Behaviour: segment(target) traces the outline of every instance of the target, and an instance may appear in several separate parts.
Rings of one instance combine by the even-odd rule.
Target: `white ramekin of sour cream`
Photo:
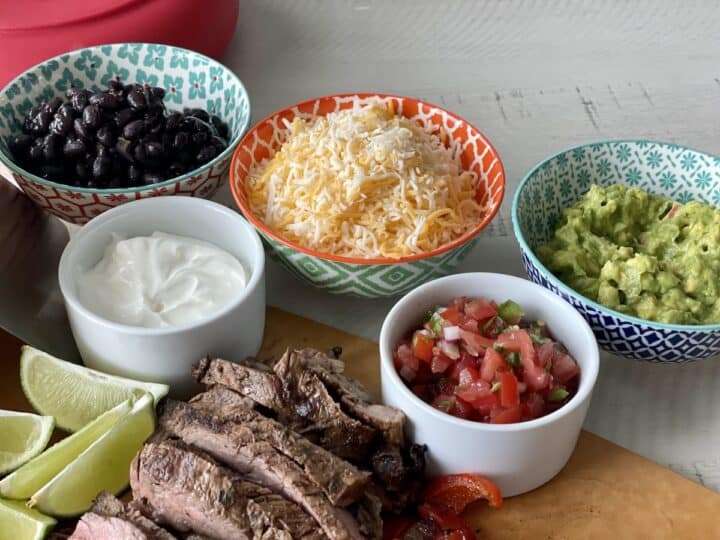
[[[257,354],[262,341],[265,319],[265,263],[263,247],[256,231],[239,214],[217,203],[191,197],[161,197],[134,201],[101,214],[78,231],[65,248],[59,264],[59,281],[75,340],[85,365],[101,371],[171,385],[171,395],[181,397],[191,394],[196,388],[190,373],[192,365],[205,355],[214,355],[236,360]]]

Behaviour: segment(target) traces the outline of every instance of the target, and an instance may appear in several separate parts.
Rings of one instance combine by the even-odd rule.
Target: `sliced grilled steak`
[[[405,416],[403,412],[393,407],[375,403],[373,398],[361,384],[348,378],[343,374],[344,368],[344,363],[321,352],[313,349],[301,349],[293,352],[307,368],[315,373],[351,416],[379,430],[388,444],[393,444],[402,447],[404,443]]]
[[[296,414],[307,422],[313,429],[321,432],[320,445],[342,458],[362,462],[368,457],[378,433],[375,429],[347,415],[329,393],[324,384],[313,371],[306,369],[303,360],[293,351],[287,351],[273,368],[278,378],[281,382],[284,401],[292,405]]]
[[[273,411],[281,422],[292,429],[317,441],[322,447],[343,458],[359,462],[367,459],[377,434],[376,430],[348,416],[330,395],[321,380],[312,372],[304,369],[302,361],[288,351],[276,364],[273,373],[242,363],[234,363],[219,359],[204,358],[193,370],[193,375],[198,381],[207,385],[221,384],[230,388]]]
[[[226,386],[218,384],[210,387],[204,392],[198,394],[189,400],[190,403],[207,404],[214,406],[220,406],[231,411],[239,408],[246,409],[253,409],[257,406],[255,401],[242,395]]]
[[[118,539],[139,540],[176,540],[176,537],[157,525],[134,508],[125,505],[118,499],[109,493],[101,493],[96,500],[91,509],[82,516],[76,526],[75,530],[69,538],[73,540],[114,540]]]
[[[245,480],[237,473],[220,465],[207,455],[192,450],[184,444],[177,441],[168,440],[158,444],[154,443],[147,444],[131,465],[131,484],[134,496],[142,501],[151,511],[151,516],[180,531],[191,531],[221,540],[242,539],[253,539],[253,534],[247,512],[248,500],[261,499],[282,506],[285,513],[304,516],[304,512],[296,505],[273,493],[266,487]]]
[[[280,383],[275,375],[264,364],[262,369],[259,364],[254,362],[238,363],[206,357],[192,368],[192,375],[198,382],[208,385],[221,384],[231,388],[242,395],[247,397],[282,416],[287,416],[281,394]]]
[[[326,536],[311,517],[303,512],[287,512],[287,504],[293,504],[275,495],[270,497],[260,497],[254,500],[248,501],[247,513],[251,528],[254,534],[254,540],[272,540],[276,539],[299,540],[328,540]],[[283,504],[277,503],[280,498]]]
[[[208,406],[223,413],[227,419],[232,419],[240,424],[236,429],[238,438],[243,437],[247,444],[258,442],[265,442],[303,468],[308,477],[320,487],[333,505],[346,506],[359,498],[370,479],[370,473],[361,471],[351,464],[282,425],[277,421],[266,417],[254,410],[245,406],[240,400],[246,399],[226,387],[215,385],[206,392],[195,397],[192,406]],[[221,407],[228,403],[234,403],[233,408]]]
[[[383,523],[381,515],[382,511],[382,502],[380,498],[368,492],[358,501],[353,509],[356,517],[360,525],[360,529],[368,539],[379,540],[383,537]]]
[[[319,487],[308,478],[300,466],[264,441],[248,443],[247,432],[240,423],[228,417],[220,410],[214,411],[210,407],[166,400],[158,423],[166,430],[210,454],[215,458],[299,504],[317,521],[327,535],[334,540],[363,539],[357,522],[346,510],[333,506]]]

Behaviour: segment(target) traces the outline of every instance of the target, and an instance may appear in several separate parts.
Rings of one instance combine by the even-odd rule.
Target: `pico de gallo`
[[[546,324],[540,320],[526,320],[522,307],[510,299],[500,304],[482,297],[475,298],[459,297],[446,306],[437,306],[429,311],[423,324],[411,332],[395,350],[393,363],[405,384],[419,397],[436,408],[457,417],[475,421],[498,424],[522,422],[547,415],[566,404],[578,390],[580,371],[578,364],[561,343],[554,340]]]

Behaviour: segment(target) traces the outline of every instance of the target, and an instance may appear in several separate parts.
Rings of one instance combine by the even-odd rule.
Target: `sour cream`
[[[155,232],[149,236],[140,236],[127,239],[115,238],[106,248],[103,256],[95,266],[86,271],[81,271],[76,281],[79,300],[85,307],[101,317],[126,325],[155,328],[187,325],[209,317],[217,313],[239,296],[248,283],[246,273],[240,262],[231,254],[210,243],[187,237]]]

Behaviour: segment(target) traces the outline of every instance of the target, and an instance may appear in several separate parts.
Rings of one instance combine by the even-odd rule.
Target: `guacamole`
[[[615,185],[605,188],[594,185],[582,200],[565,210],[551,240],[537,249],[537,256],[558,278],[578,292],[612,309],[648,320],[669,323],[691,325],[720,323],[720,209],[699,202],[677,203],[667,198],[651,195],[641,189]]]

